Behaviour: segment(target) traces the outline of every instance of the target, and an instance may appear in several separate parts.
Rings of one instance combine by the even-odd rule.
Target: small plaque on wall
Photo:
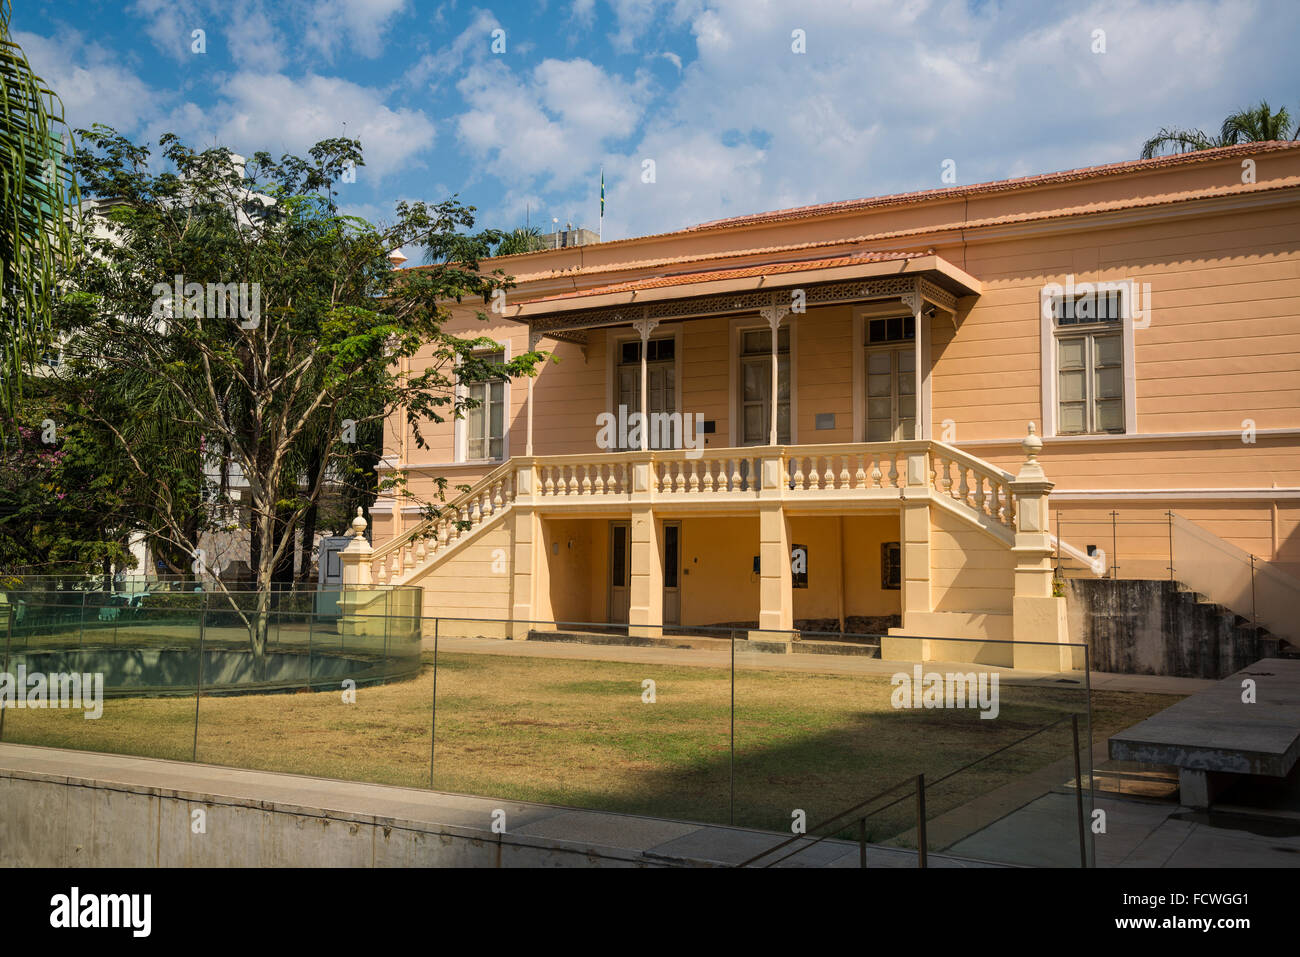
[[[835,413],[817,413],[815,417],[815,426],[816,430],[833,430],[835,427]]]

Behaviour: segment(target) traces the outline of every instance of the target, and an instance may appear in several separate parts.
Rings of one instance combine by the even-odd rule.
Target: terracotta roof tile
[[[940,199],[948,199],[1048,185],[1217,160],[1240,155],[1248,155],[1300,148],[1300,141],[1268,141],[1176,154],[1144,160],[1134,160],[962,186],[958,186],[818,204],[726,218],[707,222],[686,228],[682,233],[799,218],[885,206],[914,203]]]
[[[865,252],[834,257],[765,264],[663,275],[628,281],[527,300],[522,300],[520,304],[563,300],[637,290],[805,271],[832,268],[869,262],[900,261],[921,257],[923,252]]]

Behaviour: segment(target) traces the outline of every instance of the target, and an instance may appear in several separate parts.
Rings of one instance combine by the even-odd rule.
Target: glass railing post
[[[1250,556],[1251,580],[1252,618],[1252,628],[1255,639],[1258,639],[1259,626],[1258,623],[1256,599],[1256,557],[1252,553]]]
[[[434,775],[434,757],[436,741],[436,716],[438,661],[439,618],[435,617],[434,624],[433,685],[431,711],[431,730],[429,788],[433,789]]]
[[[1081,863],[1081,867],[1087,869],[1088,863],[1085,815],[1083,796],[1083,784],[1081,763],[1078,714],[1071,714],[1071,720],[1075,781],[1077,825]]]
[[[925,775],[921,774],[916,777],[917,787],[917,836],[918,868],[924,868],[928,867],[927,856],[927,844],[925,786]]]
[[[736,679],[735,664],[736,631],[733,627],[730,631],[730,729],[729,736],[730,740],[729,773],[729,824],[734,826],[735,782],[735,683]]]
[[[1174,554],[1173,531],[1173,514],[1170,509],[1167,514],[1169,561],[1170,582],[1175,581],[1175,567]]]
[[[16,623],[16,605],[9,604],[7,610],[7,622],[3,669],[1,673],[9,673],[9,668],[11,639]],[[3,740],[5,709],[0,701],[0,741]]]
[[[199,710],[201,695],[202,676],[206,623],[206,615],[208,599],[207,593],[205,591],[200,609],[199,620],[199,643],[196,666],[196,695],[192,752],[192,761],[197,761],[197,739],[199,723]]]

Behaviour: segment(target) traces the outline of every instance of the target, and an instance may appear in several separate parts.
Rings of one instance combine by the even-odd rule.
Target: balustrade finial
[[[352,520],[351,525],[354,537],[363,537],[368,524],[363,515],[363,508],[358,505],[356,517]]]
[[[1037,456],[1043,447],[1043,443],[1036,433],[1036,428],[1034,422],[1029,421],[1027,435],[1021,444],[1026,456],[1026,465],[1038,465],[1037,460]]]

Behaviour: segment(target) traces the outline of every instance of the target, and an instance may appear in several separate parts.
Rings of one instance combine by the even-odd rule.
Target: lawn
[[[433,785],[440,790],[677,818],[788,830],[794,810],[805,811],[810,826],[918,772],[933,780],[1085,706],[1078,688],[1001,685],[1001,714],[993,721],[967,710],[894,710],[888,677],[760,670],[738,665],[735,687],[734,807],[732,801],[730,674],[727,669],[447,653],[437,659],[437,738],[432,743],[434,680],[431,655],[418,679],[357,690],[355,703],[346,703],[340,691],[203,698],[198,704],[197,760],[207,763],[427,788],[433,751]],[[5,713],[3,741],[190,760],[195,751],[195,699],[187,698],[108,698],[101,720],[87,722],[79,712],[10,710]],[[1070,729],[1067,722],[943,782],[927,794],[931,816],[1059,762],[1066,770],[1049,778],[1059,786],[1069,779]],[[1172,696],[1093,692],[1092,736],[1113,733],[1175,703]],[[873,839],[887,838],[909,827],[911,803],[872,818]],[[654,680],[655,702],[643,701],[643,680]],[[1073,818],[1062,825],[1073,834]]]

